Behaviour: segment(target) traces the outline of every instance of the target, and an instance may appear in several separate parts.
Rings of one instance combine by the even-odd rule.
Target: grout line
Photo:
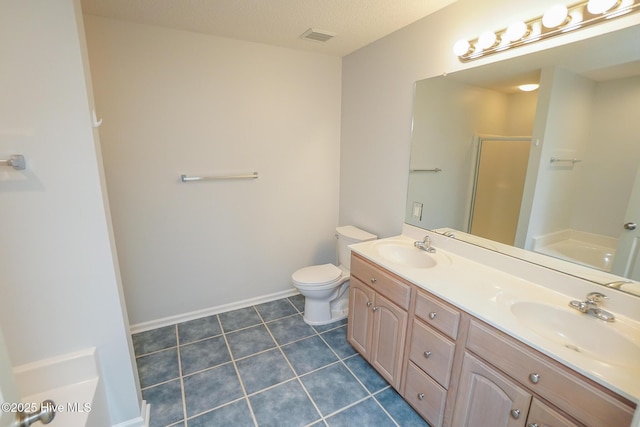
[[[244,383],[244,382],[237,366],[236,360],[234,357],[227,339],[227,334],[223,332],[223,335],[227,348],[229,354],[236,374],[243,394],[243,398],[246,402],[249,409],[249,412],[254,423],[254,426],[258,427],[258,422],[251,404],[248,397]],[[222,327],[222,323],[220,319],[217,320],[220,322],[221,329]],[[253,309],[257,312],[257,310]]]
[[[377,399],[376,395],[390,388],[389,384],[381,389],[371,393],[361,380],[348,366],[345,361],[358,356],[357,352],[342,358],[323,336],[325,333],[345,327],[344,323],[323,331],[319,331],[312,325],[313,334],[281,345],[275,338],[267,324],[283,319],[303,314],[287,296],[287,301],[294,307],[297,313],[266,321],[255,306],[251,306],[257,314],[260,320],[257,324],[244,327],[236,330],[225,332],[220,315],[215,314],[221,333],[183,344],[180,343],[178,324],[175,324],[177,345],[138,356],[136,358],[175,348],[178,355],[178,361],[179,377],[146,387],[143,390],[180,379],[183,414],[184,419],[170,426],[186,425],[187,421],[245,399],[255,426],[258,426],[258,422],[250,402],[249,397],[268,391],[288,382],[297,381],[300,385],[320,418],[307,425],[311,426],[321,422],[325,425],[327,418],[331,417],[359,404],[372,397],[375,402],[392,421],[396,426],[400,426],[395,419],[382,405]],[[187,417],[186,400],[183,378],[202,372],[225,365],[232,362],[244,396],[234,400],[194,415]],[[341,363],[364,389],[368,393],[365,397],[325,416],[322,413],[302,381],[302,378],[323,369]],[[284,358],[294,375],[292,378],[286,380],[249,394],[247,392],[236,362],[277,349]],[[199,371],[183,375],[180,347],[200,342],[220,336],[224,338],[231,360],[214,366],[208,367]],[[337,360],[311,371],[298,375],[282,347],[314,337],[318,336],[337,358]],[[234,358],[226,335],[252,328],[263,325],[275,343],[275,347],[238,358]]]
[[[182,369],[181,354],[179,346],[177,350],[178,362],[178,368],[181,390],[182,403],[183,415],[183,422],[185,422],[187,418],[186,397],[183,374]],[[176,338],[178,343],[180,342],[179,339],[178,327],[177,323],[175,327],[176,329]]]

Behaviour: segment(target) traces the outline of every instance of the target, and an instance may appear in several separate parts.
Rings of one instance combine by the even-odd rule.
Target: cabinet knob
[[[521,413],[519,409],[512,409],[510,413],[511,413],[511,415],[514,419],[518,419],[520,417],[520,413]]]
[[[529,375],[529,379],[533,384],[537,384],[538,383],[540,379],[540,375],[537,373],[532,373]]]
[[[375,278],[371,278],[371,283],[376,283],[377,281],[377,279]]]
[[[423,400],[425,396],[425,394],[423,393],[419,393],[417,396],[419,400]]]
[[[380,307],[379,306],[375,306],[373,307],[372,308],[372,309],[374,312],[379,310]]]
[[[425,351],[424,353],[424,357],[426,358],[430,358],[430,357],[432,353],[431,351]]]
[[[437,313],[435,312],[430,312],[429,314],[429,318],[431,319],[435,319],[437,315]]]
[[[371,307],[372,303],[373,302],[368,301],[366,304],[367,307]]]

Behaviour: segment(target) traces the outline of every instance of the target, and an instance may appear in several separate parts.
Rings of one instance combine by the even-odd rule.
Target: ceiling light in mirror
[[[522,91],[527,92],[529,92],[534,91],[538,89],[540,84],[534,83],[531,84],[524,84],[517,87]]]

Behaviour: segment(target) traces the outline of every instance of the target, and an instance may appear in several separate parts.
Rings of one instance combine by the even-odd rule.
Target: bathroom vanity
[[[604,322],[567,307],[570,300],[581,299],[598,286],[573,277],[446,237],[405,226],[402,236],[354,245],[352,249],[348,340],[431,426],[589,426],[626,427],[637,424],[634,415],[640,396],[640,326],[637,317],[640,306],[637,298],[611,294],[604,306],[616,315],[615,322]],[[425,232],[431,235],[436,252],[431,254],[413,247],[413,242],[424,238]]]

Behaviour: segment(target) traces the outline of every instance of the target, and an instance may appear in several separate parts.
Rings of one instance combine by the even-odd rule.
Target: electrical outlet
[[[413,219],[418,219],[416,220],[420,221],[422,217],[423,204],[418,202],[413,202],[413,206],[412,215]]]

